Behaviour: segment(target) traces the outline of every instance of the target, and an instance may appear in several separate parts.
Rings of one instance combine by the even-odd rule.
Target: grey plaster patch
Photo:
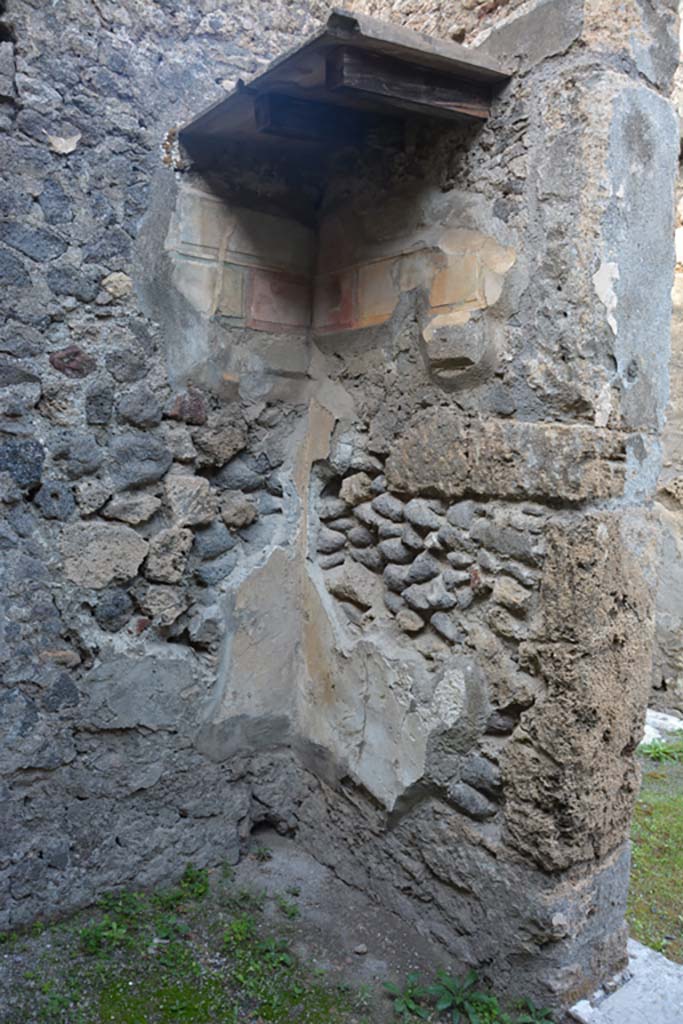
[[[527,13],[511,19],[491,32],[489,36],[477,47],[477,52],[498,60],[505,66],[522,73],[551,57],[566,52],[579,37],[583,26],[583,3],[579,0],[546,0]]]
[[[671,313],[671,291],[674,267],[673,232],[673,186],[679,142],[676,119],[670,103],[641,85],[630,85],[617,93],[613,101],[613,116],[610,128],[608,165],[612,194],[603,223],[605,254],[603,261],[616,263],[618,276],[613,283],[616,303],[613,315],[616,329],[614,347],[623,388],[622,407],[625,421],[634,428],[661,429],[668,393],[668,366]]]
[[[642,21],[643,32],[632,32],[630,41],[632,53],[639,71],[660,89],[667,90],[670,86],[678,64],[679,56],[678,40],[676,36],[676,21],[675,12],[670,4],[654,4],[646,0],[638,0]]]
[[[237,715],[229,719],[216,723],[211,722],[202,724],[194,740],[197,750],[216,762],[221,762],[229,759],[240,753],[255,753],[287,746],[291,741],[291,727],[289,719],[283,715],[259,716]]]
[[[153,730],[178,730],[189,716],[191,702],[186,700],[185,692],[190,691],[196,678],[196,670],[190,657],[174,659],[149,655],[141,657],[116,657],[91,670],[86,679],[87,699],[80,715],[83,727],[103,729],[134,729],[140,727]]]

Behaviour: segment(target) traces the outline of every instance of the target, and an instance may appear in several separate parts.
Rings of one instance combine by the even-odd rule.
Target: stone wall
[[[653,670],[651,703],[662,710],[683,712],[683,621],[681,615],[681,595],[683,591],[683,506],[683,466],[681,460],[683,449],[681,423],[683,376],[683,268],[677,251],[677,261],[673,292],[673,307],[670,374],[671,386],[663,444],[663,463],[658,485],[656,505],[661,528],[658,577],[656,620],[656,640]],[[677,229],[677,239],[683,233],[680,225]]]
[[[452,6],[486,49],[517,71],[486,125],[416,129],[403,152],[342,153],[319,179],[289,180],[285,171],[233,153],[203,174],[178,160],[168,130],[321,22],[324,6],[259,5],[257,16],[212,5],[10,1],[3,17],[0,275],[7,296],[1,342],[4,639],[2,927],[83,904],[110,886],[167,879],[190,858],[202,864],[237,859],[250,830],[262,820],[299,837],[346,880],[396,908],[441,942],[460,967],[474,963],[501,988],[556,1004],[583,994],[623,962],[629,818],[638,783],[633,753],[642,729],[652,651],[655,526],[650,509],[666,398],[676,125],[667,97],[677,57],[673,4],[619,4],[619,32],[601,0]]]
[[[536,5],[525,0],[459,0],[459,2],[439,3],[434,0],[392,0],[354,0],[347,6],[353,10],[389,20],[395,20],[413,30],[459,42],[472,43],[503,18],[521,8],[532,8]]]
[[[683,619],[681,613],[681,596],[683,592],[683,286],[683,187],[679,163],[677,190],[676,245],[676,265],[672,295],[673,311],[671,331],[670,390],[663,441],[662,465],[656,497],[656,507],[660,524],[660,542],[656,618],[656,635],[651,702],[654,706],[669,711],[683,712]],[[674,98],[680,125],[683,112],[683,65],[679,64],[674,83]]]
[[[266,544],[287,543],[292,530],[282,510],[284,481],[277,475],[288,430],[264,453],[263,437],[289,414],[251,401],[231,403],[234,388],[218,374],[222,393],[184,386],[180,375],[203,340],[182,320],[185,295],[202,289],[189,273],[182,277],[173,334],[148,317],[140,292],[164,256],[164,238],[146,254],[143,226],[167,216],[162,191],[175,183],[163,143],[170,129],[313,29],[326,12],[323,5],[260,4],[258,10],[216,10],[216,4],[14,0],[3,6],[0,33],[0,282],[3,302],[0,347],[3,665],[2,669],[1,928],[7,928],[86,903],[110,886],[171,878],[189,858],[201,863],[235,859],[254,822],[271,815],[290,825],[297,788],[289,782],[285,741],[272,798],[259,802],[279,754],[270,752],[259,766],[251,756],[260,744],[248,734],[228,765],[206,756],[196,735],[213,702],[233,606],[226,578],[237,568],[244,578],[265,558]],[[164,295],[170,306],[177,291],[171,283]]]

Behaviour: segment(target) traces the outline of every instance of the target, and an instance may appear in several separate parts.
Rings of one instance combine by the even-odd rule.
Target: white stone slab
[[[610,995],[601,991],[593,1000],[585,1000],[575,1005],[570,1011],[570,1016],[580,1024],[683,1024],[683,965],[671,962],[662,955],[633,940],[628,941],[630,979]]]
[[[650,709],[648,709],[646,717],[646,722],[644,735],[642,743],[648,743],[655,739],[664,739],[683,729],[683,719],[670,714]]]

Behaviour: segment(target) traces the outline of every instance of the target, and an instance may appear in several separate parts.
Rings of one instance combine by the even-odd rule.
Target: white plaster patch
[[[214,308],[214,296],[216,285],[217,268],[215,264],[197,260],[181,259],[174,262],[172,278],[173,285],[198,312],[206,316],[212,315]]]
[[[456,310],[456,311],[437,315],[426,325],[423,331],[423,337],[426,342],[430,342],[433,339],[435,332],[444,327],[461,326],[467,323],[470,318],[470,313],[466,310]]]
[[[605,523],[599,523],[596,533],[598,540],[601,544],[606,544],[609,538],[609,532]]]
[[[611,386],[608,381],[603,386],[597,398],[595,405],[595,423],[596,427],[605,427],[607,424],[612,411],[611,392]]]
[[[466,695],[466,685],[463,670],[451,668],[445,671],[434,692],[432,709],[437,718],[448,727],[454,725],[462,716],[464,711]]]
[[[677,266],[683,265],[683,227],[678,227],[675,232],[675,246],[676,262]]]
[[[607,314],[607,321],[616,337],[618,330],[615,314],[617,306],[617,298],[614,286],[620,277],[619,266],[613,262],[603,262],[592,278],[596,294],[605,307]]]

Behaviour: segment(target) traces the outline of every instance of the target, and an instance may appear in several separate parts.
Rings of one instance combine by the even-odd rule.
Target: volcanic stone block
[[[388,520],[381,520],[378,529],[378,535],[380,540],[386,540],[394,538],[402,538],[407,527],[403,523],[392,522]],[[405,544],[412,549],[415,549],[415,544]],[[419,546],[423,547],[424,543]]]
[[[442,579],[437,578],[427,583],[414,584],[402,592],[402,596],[408,605],[415,610],[424,613],[432,611],[448,611],[456,605],[456,598],[445,589]]]
[[[249,492],[256,490],[262,487],[264,483],[264,477],[253,469],[243,456],[237,455],[224,466],[216,476],[215,481],[218,486],[230,490],[241,490]]]
[[[120,418],[134,426],[143,428],[156,426],[161,422],[162,414],[161,408],[152,390],[145,385],[140,385],[121,398],[117,405],[117,411]]]
[[[476,754],[469,757],[462,769],[461,780],[471,786],[479,790],[492,799],[498,799],[502,788],[501,773],[499,767],[486,757]]]
[[[214,519],[218,511],[218,503],[217,498],[208,480],[202,477],[186,474],[169,475],[164,482],[164,486],[167,498],[175,524],[179,526],[206,525]]]
[[[415,551],[419,551],[423,549],[425,545],[424,540],[420,534],[409,524],[407,524],[402,529],[399,535],[404,545]]]
[[[20,259],[8,250],[4,249],[0,249],[0,285],[7,287],[25,288],[31,280]]]
[[[237,540],[222,522],[216,520],[207,527],[196,531],[193,548],[193,552],[202,559],[213,559],[236,546]]]
[[[404,514],[409,523],[418,528],[425,530],[438,530],[441,525],[441,519],[433,510],[427,500],[417,498],[411,500],[405,505]]]
[[[89,478],[78,482],[74,487],[77,502],[80,510],[83,515],[88,515],[102,507],[111,495],[111,487],[97,479]]]
[[[465,638],[465,633],[459,629],[455,621],[446,612],[437,612],[430,618],[430,624],[443,638],[452,643]]]
[[[112,388],[105,384],[97,383],[87,391],[85,400],[86,422],[92,425],[101,425],[109,423],[111,419],[114,401],[114,393]]]
[[[387,561],[399,564],[406,564],[411,562],[414,557],[414,551],[404,545],[398,538],[384,540],[380,542],[379,547],[380,551]]]
[[[37,375],[28,365],[20,363],[16,358],[6,357],[0,357],[0,388],[7,388],[23,384],[40,384],[40,379]]]
[[[396,615],[396,620],[400,628],[405,632],[411,634],[418,632],[423,628],[425,624],[423,619],[414,611],[409,608],[404,608]]]
[[[206,425],[197,428],[193,433],[193,441],[199,453],[199,464],[209,466],[223,466],[227,463],[239,452],[245,448],[247,440],[246,432],[239,415],[230,409],[225,409],[220,412],[209,416]]]
[[[348,533],[356,527],[357,525],[356,521],[350,517],[343,517],[336,519],[328,520],[326,525],[331,529],[340,532]]]
[[[72,296],[83,302],[93,302],[99,292],[100,276],[98,271],[92,267],[81,269],[69,266],[52,266],[47,273],[47,281],[50,288],[56,295],[65,296]]]
[[[374,572],[381,572],[384,566],[384,558],[378,549],[372,547],[363,549],[356,548],[352,548],[350,552],[353,559]]]
[[[99,625],[104,629],[110,632],[118,632],[130,619],[134,606],[129,594],[125,590],[118,588],[113,588],[104,591],[100,597],[95,608],[95,617]]]
[[[19,487],[27,489],[37,486],[41,480],[45,453],[43,447],[39,442],[31,440],[18,441],[13,439],[0,444],[0,471],[7,471]]]
[[[61,540],[61,550],[65,575],[69,580],[84,587],[100,589],[115,581],[125,581],[135,576],[148,551],[148,542],[128,526],[90,522],[72,524],[64,528]]]
[[[322,554],[331,554],[343,548],[346,543],[346,538],[344,534],[332,530],[326,527],[322,527],[318,534],[317,543],[317,550]]]
[[[15,77],[16,71],[14,49],[14,44],[9,40],[0,42],[0,97],[4,100],[12,100],[16,95],[16,90]]]
[[[34,502],[45,518],[63,520],[67,519],[75,508],[75,500],[69,486],[61,481],[45,481],[35,496]]]
[[[395,522],[401,522],[404,517],[404,504],[401,500],[390,494],[381,494],[372,501],[372,508],[380,515]]]
[[[357,525],[349,530],[347,534],[348,540],[353,546],[361,548],[366,548],[373,544],[375,539],[372,533],[365,526]]]
[[[350,563],[337,570],[332,570],[326,578],[327,589],[340,600],[350,602],[364,609],[369,609],[378,595],[378,579],[376,575],[360,564]]]
[[[35,261],[46,261],[54,259],[64,253],[68,247],[66,242],[58,235],[51,231],[12,221],[0,222],[0,240]]]
[[[472,501],[463,501],[451,506],[448,510],[446,518],[450,525],[464,529],[468,529],[471,525],[477,505]]]
[[[171,626],[187,608],[189,604],[189,600],[185,592],[177,587],[160,584],[151,584],[139,595],[139,602],[141,609],[155,621],[160,626]]]
[[[138,525],[147,521],[161,508],[161,501],[158,497],[148,494],[130,494],[125,492],[113,497],[108,503],[102,514],[109,519],[116,519],[131,525]]]
[[[506,576],[501,576],[496,581],[494,585],[492,597],[494,601],[502,605],[515,614],[524,614],[528,608],[530,597],[529,591],[514,580]]]
[[[408,578],[409,567],[404,565],[388,564],[384,570],[384,581],[389,589],[397,593],[401,592],[409,585]]]
[[[86,377],[96,369],[97,364],[94,358],[75,345],[70,345],[63,349],[50,354],[49,360],[53,367],[66,376],[78,379]]]
[[[340,490],[340,498],[349,505],[356,506],[366,502],[372,495],[372,480],[365,472],[362,472],[351,475],[343,480]]]
[[[214,585],[229,576],[237,564],[237,554],[234,550],[229,552],[217,558],[202,563],[196,570],[197,577],[207,586]]]
[[[428,552],[424,552],[418,555],[409,567],[407,578],[409,584],[426,582],[439,575],[442,569],[442,564]]]
[[[425,413],[407,430],[394,446],[386,464],[386,475],[390,487],[401,492],[438,494],[452,499],[472,490],[484,496],[514,498],[544,498],[577,502],[615,497],[623,492],[625,465],[625,435],[615,431],[597,430],[590,426],[488,419],[468,419],[456,410],[439,408]]]
[[[322,569],[327,570],[332,569],[344,564],[346,560],[346,554],[343,550],[332,554],[319,557],[319,564]]]
[[[193,425],[202,425],[206,423],[207,417],[206,404],[200,391],[189,387],[187,391],[176,395],[169,404],[165,414],[169,418],[177,420]]]
[[[486,798],[481,792],[464,782],[459,782],[448,788],[448,800],[461,812],[477,820],[485,820],[495,815],[498,809],[496,805]]]
[[[116,438],[111,445],[112,464],[112,476],[119,488],[137,487],[160,479],[169,470],[172,460],[171,454],[163,443],[155,437],[146,434],[129,431]]]
[[[193,535],[190,529],[179,527],[174,527],[161,531],[153,537],[149,545],[149,552],[145,568],[145,574],[147,578],[156,582],[167,583],[177,583],[182,579],[188,554],[193,542]]]
[[[347,503],[341,499],[332,497],[320,499],[317,509],[318,515],[321,520],[326,521],[345,516],[348,510]]]
[[[71,479],[76,479],[93,474],[98,470],[104,460],[105,451],[90,434],[84,431],[69,431],[64,433],[54,442],[53,457],[56,461],[64,461],[66,474]]]
[[[148,373],[148,366],[142,353],[135,351],[131,348],[119,348],[106,353],[104,365],[118,383],[132,383],[140,380]]]
[[[253,499],[239,491],[229,491],[221,499],[220,507],[222,520],[230,529],[239,529],[249,526],[258,518],[259,511]],[[260,504],[267,499],[271,502],[275,501],[268,495],[262,494]],[[279,511],[281,506],[277,505],[272,511]]]

